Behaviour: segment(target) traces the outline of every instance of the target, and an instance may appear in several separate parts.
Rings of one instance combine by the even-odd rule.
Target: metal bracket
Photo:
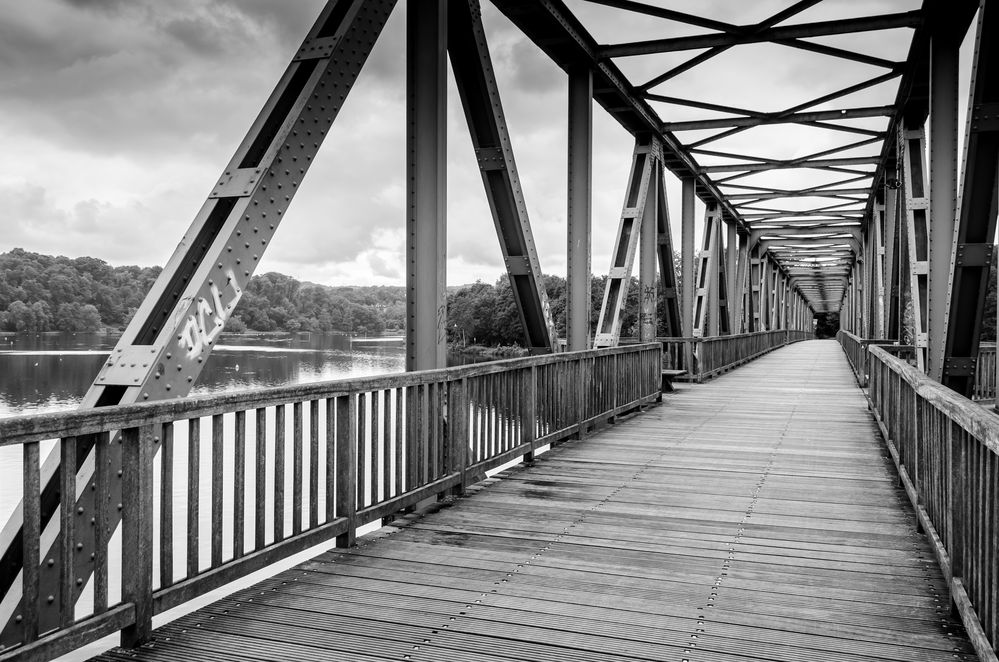
[[[963,267],[985,267],[991,264],[993,249],[993,245],[984,243],[967,243],[957,245],[956,256],[956,265]]]
[[[97,378],[96,382],[100,385],[110,385],[133,386],[141,384],[149,373],[149,365],[155,361],[158,351],[158,347],[147,345],[136,345],[127,347],[115,349],[107,361],[104,369]]]
[[[485,147],[475,149],[477,160],[481,170],[501,170],[506,168],[506,163],[502,148],[498,147]]]
[[[531,273],[530,262],[526,256],[511,256],[506,258],[505,257],[506,267],[510,275],[527,275]]]
[[[308,39],[301,47],[293,59],[293,61],[300,61],[316,59],[329,58],[340,39],[338,36]]]
[[[212,199],[216,198],[247,197],[251,195],[256,184],[262,176],[263,169],[259,168],[240,168],[242,169],[227,170],[219,180],[217,184],[208,197]]]
[[[944,371],[951,376],[974,376],[977,360],[972,357],[947,357],[944,362]]]
[[[988,103],[973,106],[972,113],[970,131],[974,133],[994,132],[999,131],[999,103]]]

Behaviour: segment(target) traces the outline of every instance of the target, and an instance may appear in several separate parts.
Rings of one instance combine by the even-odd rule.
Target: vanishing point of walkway
[[[841,349],[832,341],[811,341],[781,349],[707,384],[683,387],[660,406],[541,457],[533,468],[517,469],[472,491],[471,495],[422,518],[411,517],[362,540],[355,550],[335,550],[156,630],[156,641],[137,651],[110,651],[101,660],[510,660],[581,661],[640,660],[706,661],[975,660],[960,624],[949,616],[946,590],[928,543],[916,531],[913,517]]]

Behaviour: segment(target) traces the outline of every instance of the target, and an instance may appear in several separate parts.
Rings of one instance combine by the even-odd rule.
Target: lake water
[[[192,393],[196,395],[400,372],[405,370],[404,338],[353,338],[337,334],[309,334],[274,336],[226,334],[212,353]],[[0,335],[0,418],[23,414],[73,409],[78,405],[119,337],[115,335],[74,333]]]

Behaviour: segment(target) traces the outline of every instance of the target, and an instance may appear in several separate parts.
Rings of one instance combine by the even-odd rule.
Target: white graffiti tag
[[[210,286],[211,302],[204,298],[199,298],[196,311],[188,317],[180,334],[180,342],[188,351],[188,356],[191,357],[202,352],[205,346],[213,342],[223,329],[226,321],[231,314],[242,295],[242,291],[236,282],[233,271],[228,271],[227,276],[227,286],[234,292],[229,302],[223,303],[221,289],[213,282]]]

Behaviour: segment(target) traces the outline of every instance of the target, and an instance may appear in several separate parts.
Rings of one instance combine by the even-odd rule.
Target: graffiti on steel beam
[[[211,303],[203,297],[199,299],[196,312],[189,315],[180,334],[181,343],[187,349],[188,357],[192,358],[202,352],[206,346],[211,344],[223,330],[226,322],[244,293],[238,285],[234,274],[231,269],[227,274],[227,287],[232,290],[232,295],[228,302],[223,303],[222,297],[223,292],[215,282],[210,283]]]

